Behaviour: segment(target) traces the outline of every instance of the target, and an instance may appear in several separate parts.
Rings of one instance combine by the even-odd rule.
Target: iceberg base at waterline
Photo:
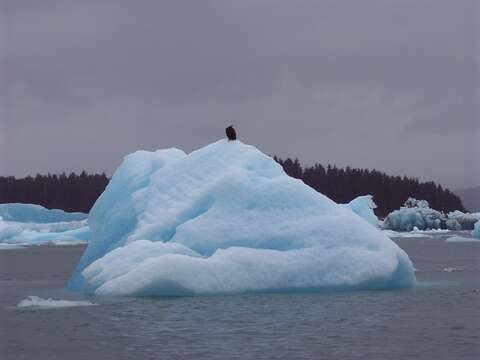
[[[178,149],[159,150],[154,152],[140,151],[127,156],[90,212],[88,221],[92,237],[69,283],[69,289],[99,295],[145,296],[165,296],[277,291],[318,291],[401,288],[415,286],[415,276],[412,264],[406,253],[375,227],[345,206],[337,204],[297,179],[289,177],[275,161],[255,148],[237,141],[222,140],[188,154]]]
[[[339,291],[361,289],[384,289],[411,286],[413,281],[408,265],[407,259],[393,256],[379,256],[378,252],[358,249],[326,249],[319,246],[285,251],[242,247],[233,247],[218,250],[210,256],[204,257],[179,244],[146,241],[140,240],[114,250],[87,267],[83,274],[89,283],[96,287],[95,294],[100,295],[179,296],[183,295],[277,291]]]

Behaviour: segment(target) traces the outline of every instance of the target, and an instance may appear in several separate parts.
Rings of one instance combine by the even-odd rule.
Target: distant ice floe
[[[76,212],[68,212],[58,209],[47,209],[42,206],[34,204],[12,203],[6,203],[4,204],[0,204],[0,217],[2,217],[4,221],[13,221],[25,223],[42,223],[65,222],[85,220],[88,215],[84,213]]]
[[[93,236],[69,283],[70,289],[100,295],[148,296],[189,295],[273,291],[324,291],[413,287],[416,281],[412,264],[407,254],[379,230],[344,206],[338,204],[296,179],[289,177],[275,161],[255,148],[236,141],[221,140],[189,154],[177,149],[158,150],[154,152],[140,151],[127,156],[92,209],[88,221]]]
[[[410,232],[416,229],[421,231],[444,230],[450,230],[454,231],[469,230],[473,230],[473,224],[480,219],[480,213],[465,213],[458,211],[451,212],[446,215],[439,211],[432,209],[427,201],[409,198],[401,208],[388,214],[381,227],[386,230],[391,230],[399,232]]]
[[[14,244],[0,243],[0,250],[10,250],[23,249],[24,247],[24,246],[16,244]]]
[[[460,272],[464,270],[463,268],[453,267],[447,267],[443,269],[443,271],[451,273],[449,272]]]
[[[25,299],[21,300],[17,306],[19,308],[42,309],[48,309],[63,308],[83,306],[92,306],[99,305],[86,300],[65,300],[61,299],[57,300],[50,299],[44,299],[37,296],[29,296]]]
[[[383,230],[384,233],[388,236],[392,238],[392,237],[401,238],[411,238],[428,237],[432,237],[440,235],[446,235],[450,233],[451,233],[451,231],[447,229],[439,229],[423,230],[419,230],[416,226],[412,231],[408,232],[401,232],[390,230]]]
[[[473,242],[480,243],[480,240],[475,238],[469,237],[455,236],[453,236],[446,239],[445,242],[450,243],[462,243]]]
[[[455,222],[460,226],[455,226],[455,228],[451,227],[452,230],[473,230],[475,223],[480,220],[480,213],[464,213],[457,210],[452,212],[448,213],[447,218],[448,216],[447,224],[449,220]]]
[[[421,233],[413,231],[409,232],[399,232],[391,230],[382,230],[382,232],[386,235],[391,238],[411,238],[426,237],[430,236],[427,234]]]
[[[412,231],[412,233],[421,234],[444,234],[449,233],[452,231],[448,229],[437,229],[421,230],[415,227],[414,228]]]
[[[25,204],[0,204],[0,244],[35,245],[50,244],[65,245],[69,245],[86,243],[90,238],[90,231],[87,222],[87,214],[77,213],[69,213],[56,209],[49,210],[37,205]]]

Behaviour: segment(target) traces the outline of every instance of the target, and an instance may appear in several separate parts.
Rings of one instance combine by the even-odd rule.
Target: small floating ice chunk
[[[443,271],[448,272],[459,272],[464,270],[462,268],[452,267],[446,267],[448,268],[444,268]]]
[[[17,306],[19,308],[35,308],[44,309],[61,308],[83,306],[92,306],[99,305],[86,300],[65,300],[61,299],[57,300],[51,299],[44,299],[37,296],[29,296],[25,299],[21,300]]]

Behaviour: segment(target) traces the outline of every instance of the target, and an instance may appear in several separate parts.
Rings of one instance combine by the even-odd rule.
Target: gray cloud
[[[231,122],[236,125],[242,139],[271,154],[297,156],[307,163],[318,161],[363,167],[374,167],[395,174],[405,174],[438,181],[453,188],[479,184],[480,167],[473,159],[479,151],[480,125],[478,118],[478,11],[476,1],[421,0],[309,1],[67,1],[4,0],[2,4],[0,95],[1,114],[0,173],[22,176],[29,173],[82,170],[111,172],[126,153],[141,148],[151,149],[174,146],[190,151],[223,136],[223,126]]]

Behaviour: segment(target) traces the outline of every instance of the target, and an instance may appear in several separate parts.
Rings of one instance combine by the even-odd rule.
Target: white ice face
[[[374,203],[372,195],[365,195],[363,196],[359,196],[351,201],[351,202],[344,205],[348,208],[374,226],[377,227],[379,226],[379,218],[375,215],[374,210],[378,206]]]
[[[415,284],[414,270],[408,256],[383,233],[346,207],[335,203],[298,180],[286,175],[280,165],[254,147],[237,142],[222,140],[188,154],[176,149],[161,150],[154,152],[141,151],[127,156],[90,212],[89,221],[92,238],[70,282],[71,289],[99,294],[130,295],[168,295],[232,293],[251,291],[269,291],[330,290],[407,287]]]

